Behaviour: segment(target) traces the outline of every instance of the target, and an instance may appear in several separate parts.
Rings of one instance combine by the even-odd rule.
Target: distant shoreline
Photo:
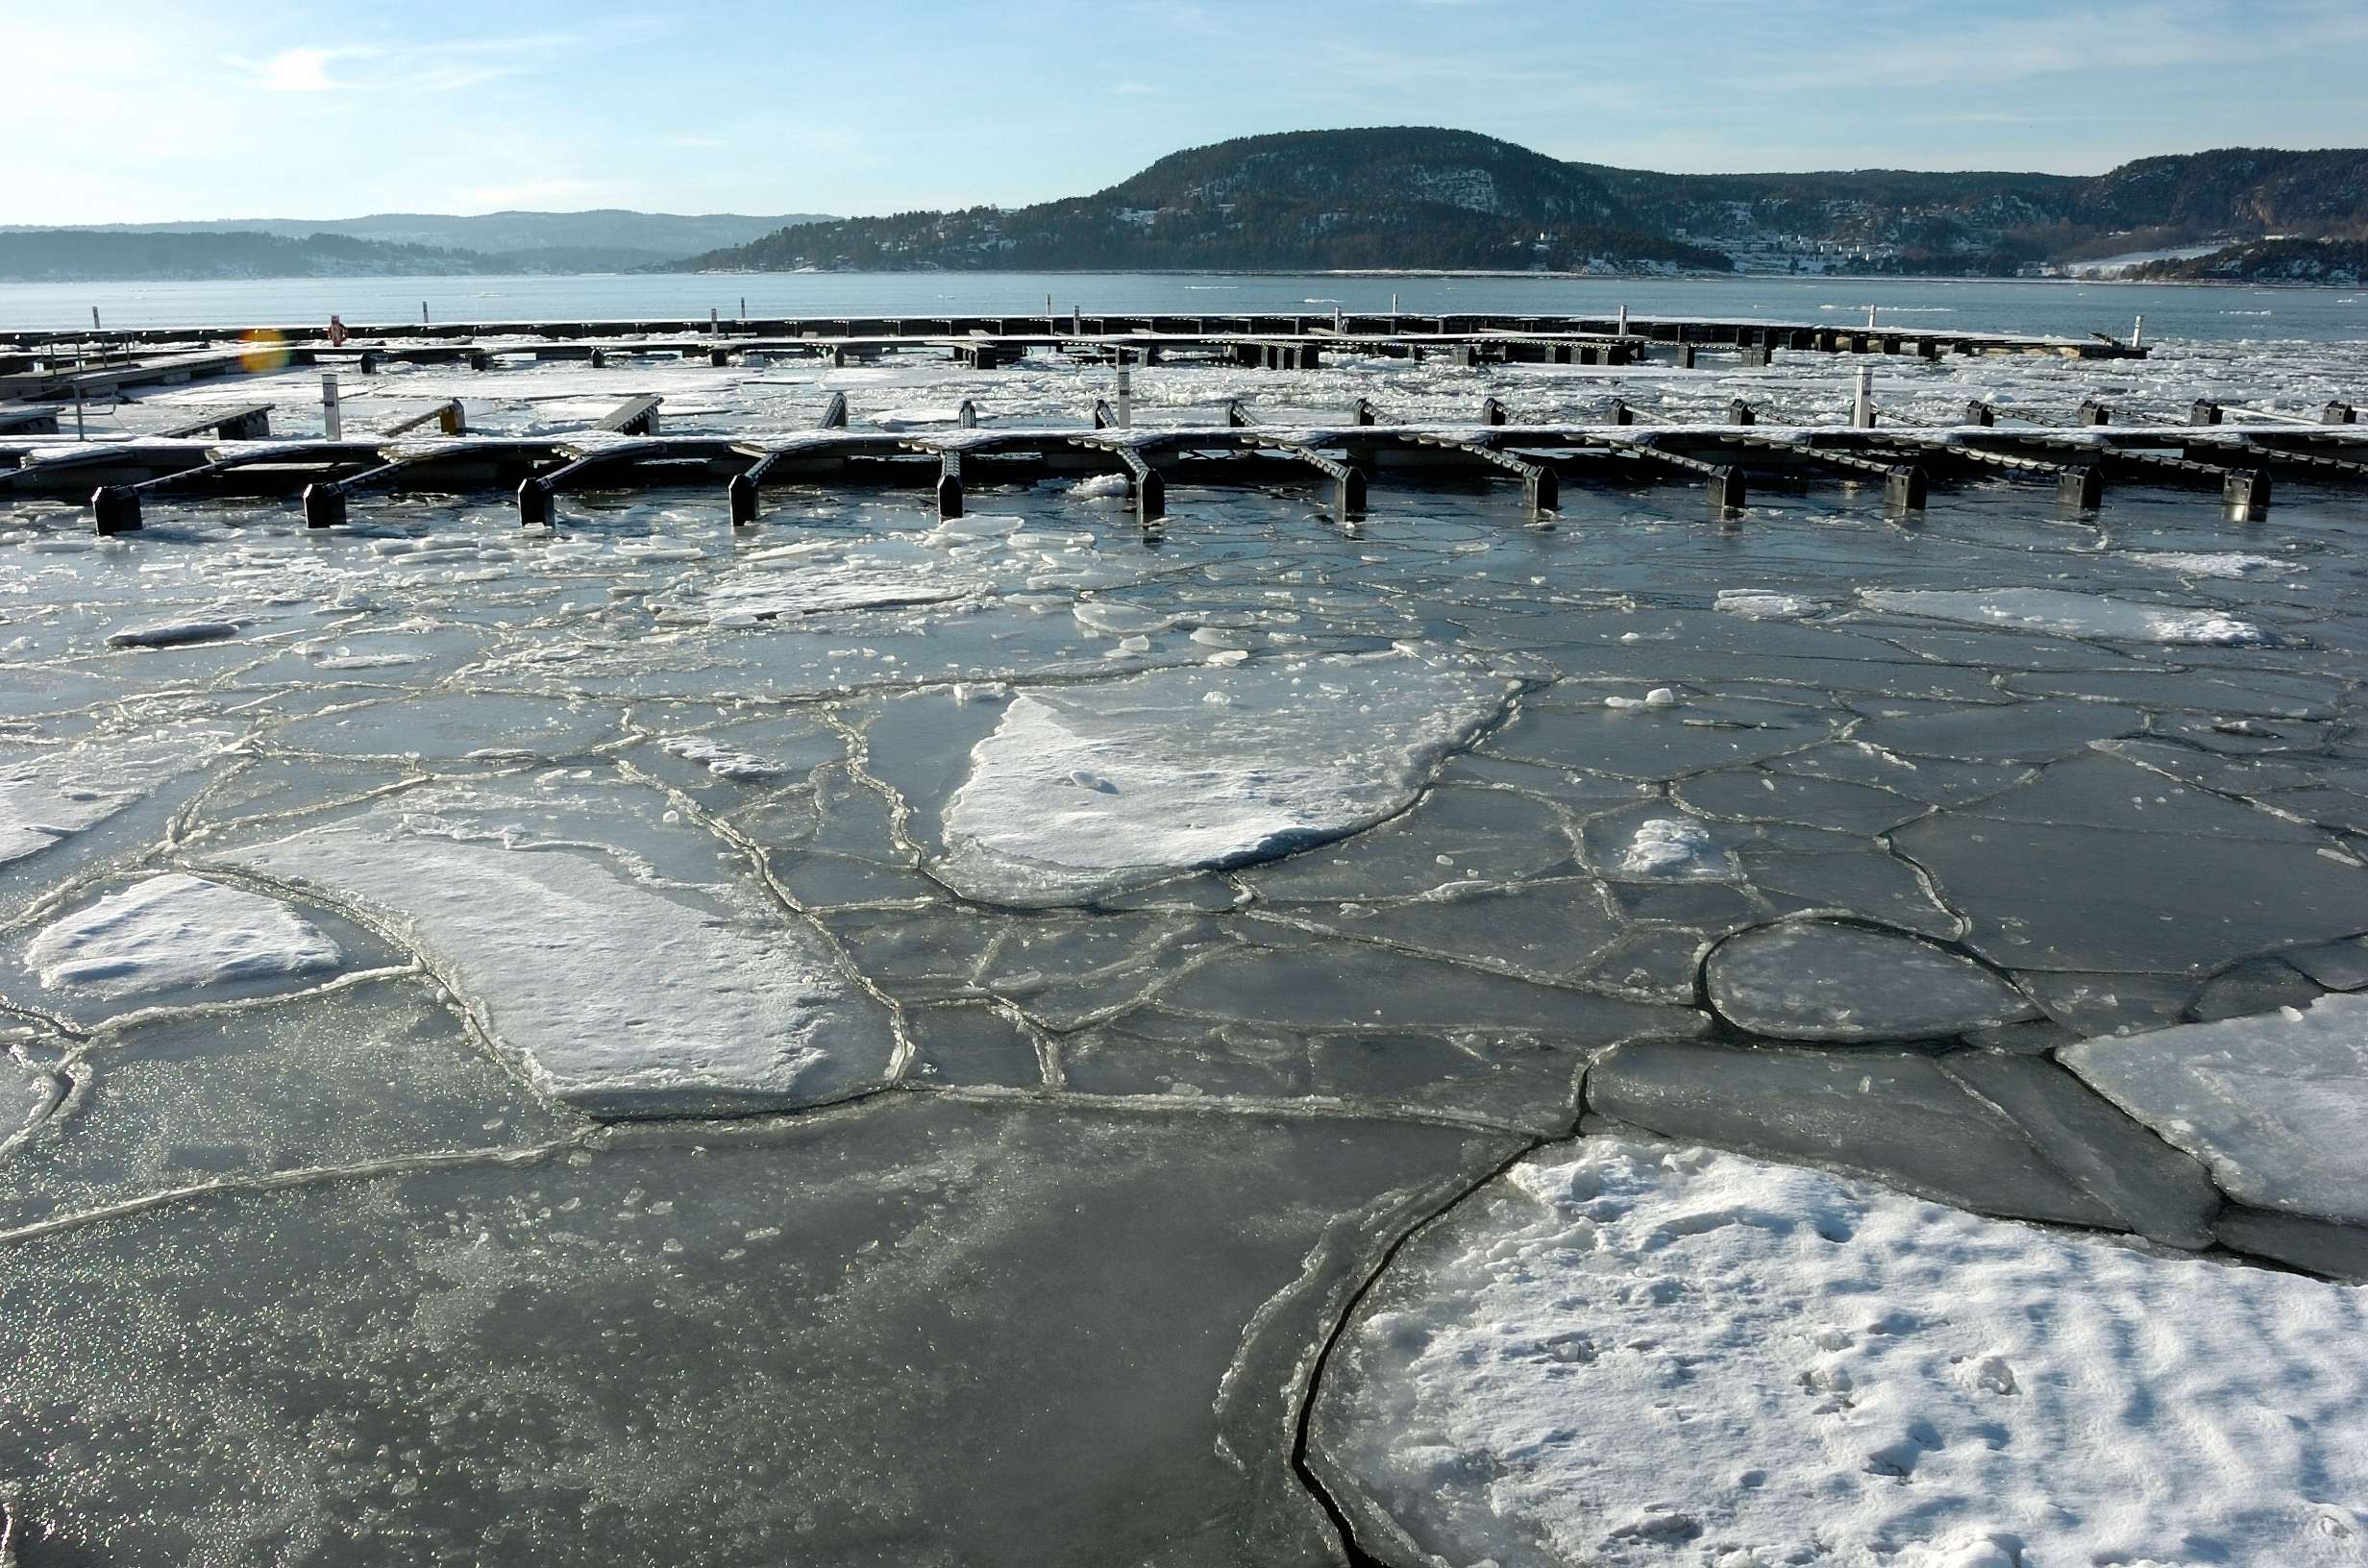
[[[884,271],[799,269],[790,271],[583,272],[456,274],[292,274],[282,276],[87,278],[0,277],[0,288],[44,288],[359,282],[409,282],[445,287],[474,282],[520,282],[536,279],[604,278],[764,279],[828,278],[961,279],[1000,276],[1195,278],[1333,278],[1344,280],[1467,280],[1516,282],[1708,282],[1756,285],[1834,283],[1902,284],[1995,284],[2358,291],[2368,285],[2289,280],[2154,280],[2092,277],[2010,278],[1965,274],[1738,273],[1730,272],[1606,273],[1428,269],[1029,269],[1026,273],[925,269]]]

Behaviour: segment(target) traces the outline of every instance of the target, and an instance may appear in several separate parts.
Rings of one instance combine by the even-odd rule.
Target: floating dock
[[[844,395],[832,396],[808,428],[738,434],[661,434],[661,398],[645,393],[582,430],[524,437],[468,434],[460,404],[449,402],[376,435],[353,439],[197,440],[182,434],[79,443],[32,435],[0,436],[0,495],[86,498],[99,533],[138,530],[152,503],[178,499],[236,498],[300,502],[310,527],[344,525],[355,499],[405,491],[513,493],[522,525],[556,526],[562,493],[715,486],[732,526],[757,522],[764,487],[786,483],[917,485],[932,489],[939,517],[962,516],[970,488],[1104,472],[1124,478],[1136,520],[1147,529],[1161,525],[1171,485],[1316,483],[1324,508],[1344,523],[1363,514],[1373,482],[1496,479],[1517,484],[1524,518],[1550,518],[1566,479],[1628,488],[1671,484],[1699,486],[1714,515],[1739,510],[1753,482],[1879,484],[1892,512],[1922,508],[1932,483],[2000,480],[2042,487],[2060,510],[2100,507],[2110,483],[2200,486],[2243,521],[2265,516],[2275,487],[2291,482],[2356,489],[2368,482],[2368,433],[2346,404],[2328,404],[2326,423],[2230,422],[2216,404],[2197,403],[2188,425],[2114,425],[2108,407],[2087,402],[2060,424],[1976,404],[1961,426],[1838,425],[1769,427],[1739,400],[1721,424],[1647,422],[1616,398],[1595,423],[1523,423],[1497,398],[1485,400],[1469,424],[1394,422],[1366,401],[1335,414],[1253,410],[1238,400],[1177,423],[1123,425],[1099,402],[1075,425],[993,423],[966,401],[949,427],[889,430],[849,428]],[[239,407],[211,417],[211,427],[250,429],[264,410]],[[445,434],[423,438],[410,432],[433,421]]]
[[[350,365],[364,374],[394,362],[461,363],[482,371],[511,359],[572,359],[601,366],[610,357],[655,355],[705,360],[718,367],[763,357],[816,356],[838,362],[929,351],[991,370],[1041,349],[1123,363],[1214,356],[1238,364],[1295,370],[1317,368],[1328,354],[1445,358],[1466,364],[1531,362],[1623,365],[1654,359],[1690,367],[1697,352],[1729,353],[1762,365],[1778,354],[1908,355],[1927,359],[1984,355],[2050,355],[2082,359],[2143,358],[2148,348],[2097,334],[2088,338],[1736,319],[1481,313],[1398,314],[1088,315],[1062,315],[484,322],[361,326],[334,344],[324,327],[288,325],[234,329],[26,330],[0,332],[0,401],[111,396],[136,388],[294,365]]]

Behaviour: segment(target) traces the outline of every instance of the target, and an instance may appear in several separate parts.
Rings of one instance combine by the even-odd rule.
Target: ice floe
[[[112,817],[146,795],[157,783],[200,765],[225,738],[220,732],[199,732],[178,727],[129,743],[96,741],[0,765],[0,866],[36,853]]]
[[[1027,906],[1077,902],[1178,870],[1234,865],[1287,853],[1367,827],[1410,804],[1440,760],[1499,713],[1510,686],[1463,664],[1394,655],[1288,660],[1231,669],[1161,671],[1124,680],[1023,694],[1012,699],[996,730],[972,749],[969,773],[946,808],[946,852],[933,869],[949,886],[982,901]]]
[[[1783,1039],[1836,1041],[1932,1039],[2035,1017],[2038,1012],[2028,999],[1989,970],[1933,943],[1910,935],[1833,920],[1803,919],[1757,927],[1731,938],[1714,950],[1704,969],[1710,998],[1722,1016],[1751,1032]]]
[[[106,640],[108,647],[119,649],[157,649],[225,640],[236,637],[239,627],[234,623],[215,620],[184,620],[161,622],[122,628],[109,634]]]
[[[1833,1175],[1730,1155],[1608,1139],[1514,1169],[1401,1253],[1337,1348],[1315,1411],[1316,1462],[1378,1545],[1399,1531],[1397,1557],[1525,1568],[1860,1563],[1908,1568],[1997,1568],[2063,1563],[2353,1564],[2368,1528],[2368,1290],[1969,1214]]]
[[[2209,608],[2154,604],[2065,590],[2035,588],[2003,588],[1978,591],[1862,589],[1859,598],[1870,608],[1970,625],[2060,635],[2175,645],[2242,646],[2262,644],[2271,640],[2260,626]]]
[[[2239,552],[2160,551],[2127,551],[2122,557],[2137,564],[2188,576],[2234,578],[2301,569],[2298,563],[2275,557]]]
[[[1710,832],[1700,824],[1682,818],[1656,818],[1639,823],[1618,865],[1618,870],[1633,876],[1657,877],[1701,875],[1724,869],[1726,857],[1718,850]]]
[[[967,598],[980,591],[983,580],[948,561],[947,554],[905,541],[892,539],[843,551],[824,549],[750,557],[711,580],[688,602],[689,613],[717,626],[748,625],[766,621],[837,611],[938,603]]]
[[[1813,615],[1823,607],[1821,601],[1805,596],[1765,590],[1728,589],[1718,591],[1713,607],[1717,611],[1752,619],[1770,620],[1793,620]]]
[[[46,987],[73,989],[107,998],[282,977],[334,968],[341,957],[334,942],[284,902],[180,872],[146,879],[47,924],[36,935],[26,950],[27,961]]]
[[[609,857],[559,840],[547,841],[481,810],[467,827],[421,809],[418,800],[239,851],[238,863],[347,898],[390,925],[419,950],[499,1044],[524,1063],[536,1085],[556,1100],[602,1115],[688,1115],[817,1102],[886,1074],[894,1047],[885,1018],[838,973],[819,932],[727,884],[665,882],[622,873]],[[553,821],[600,815],[591,801],[573,811],[561,797],[549,807]]]
[[[2222,1188],[2243,1202],[2368,1224],[2368,995],[2331,994],[2306,1008],[2287,1006],[2257,1016],[2083,1041],[2060,1053],[2064,1064],[2169,1141],[2207,1163]]]

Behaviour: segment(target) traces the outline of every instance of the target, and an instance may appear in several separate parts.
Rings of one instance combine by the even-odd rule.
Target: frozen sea
[[[151,500],[144,532],[98,542],[74,505],[0,498],[1,1494],[21,1563],[1476,1564],[1986,1568],[2368,1561],[2368,640],[2360,490],[2283,480],[2265,522],[2227,522],[2212,492],[2116,482],[2098,514],[2059,517],[2046,485],[1938,485],[1920,515],[1831,481],[1757,484],[1746,513],[1713,522],[1696,488],[1566,485],[1549,527],[1488,485],[1403,484],[1383,469],[1353,527],[1299,481],[1172,490],[1152,535],[1101,485],[973,486],[969,517],[941,525],[925,492],[782,485],[736,534],[714,489],[566,493],[555,528],[522,530],[500,496],[358,499],[349,528],[310,534],[292,504]],[[2368,318],[2342,293],[1942,283],[810,278],[487,281],[486,314],[682,312],[1020,309],[1048,287],[1094,307],[1596,307],[1816,318],[1824,305],[1955,311],[1965,328],[2150,331],[2155,359],[1879,361],[1886,422],[1947,424],[1965,401],[2181,418],[2194,396],[2303,411],[2368,388]],[[560,431],[654,391],[671,430],[795,429],[844,391],[855,424],[1079,423],[1111,372],[1042,355],[983,375],[942,363],[402,367],[347,387],[348,433],[461,397],[478,430]],[[1140,418],[1184,421],[1234,396],[1281,422],[1370,400],[1394,419],[1461,425],[1492,394],[1525,419],[1586,419],[1615,393],[1664,419],[1836,417],[1848,366],[1785,354],[1760,370],[1343,363],[1297,374],[1172,364],[1134,372]],[[427,283],[160,286],[106,311],[359,318]],[[94,416],[108,435],[266,399],[281,432],[318,428],[308,375],[179,387]]]
[[[846,274],[832,273],[246,280],[167,282],[0,283],[0,327],[72,328],[87,324],[94,306],[107,327],[318,325],[333,312],[352,323],[416,323],[424,306],[432,321],[643,319],[755,317],[1038,313],[1049,296],[1057,311],[1182,313],[1387,311],[1394,299],[1406,312],[1568,312],[1690,315],[1833,323],[1862,320],[1870,304],[1895,328],[2125,335],[2141,313],[2151,336],[2211,340],[2357,340],[2368,336],[2368,290],[2140,284],[2100,280],[2008,281],[1764,276],[1676,279],[1559,277],[1179,274]]]

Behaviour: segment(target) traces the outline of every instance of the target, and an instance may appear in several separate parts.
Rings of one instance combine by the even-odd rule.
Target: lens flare
[[[261,374],[284,369],[289,361],[289,353],[281,333],[268,329],[258,329],[243,333],[240,338],[240,354],[243,369],[250,374]]]

